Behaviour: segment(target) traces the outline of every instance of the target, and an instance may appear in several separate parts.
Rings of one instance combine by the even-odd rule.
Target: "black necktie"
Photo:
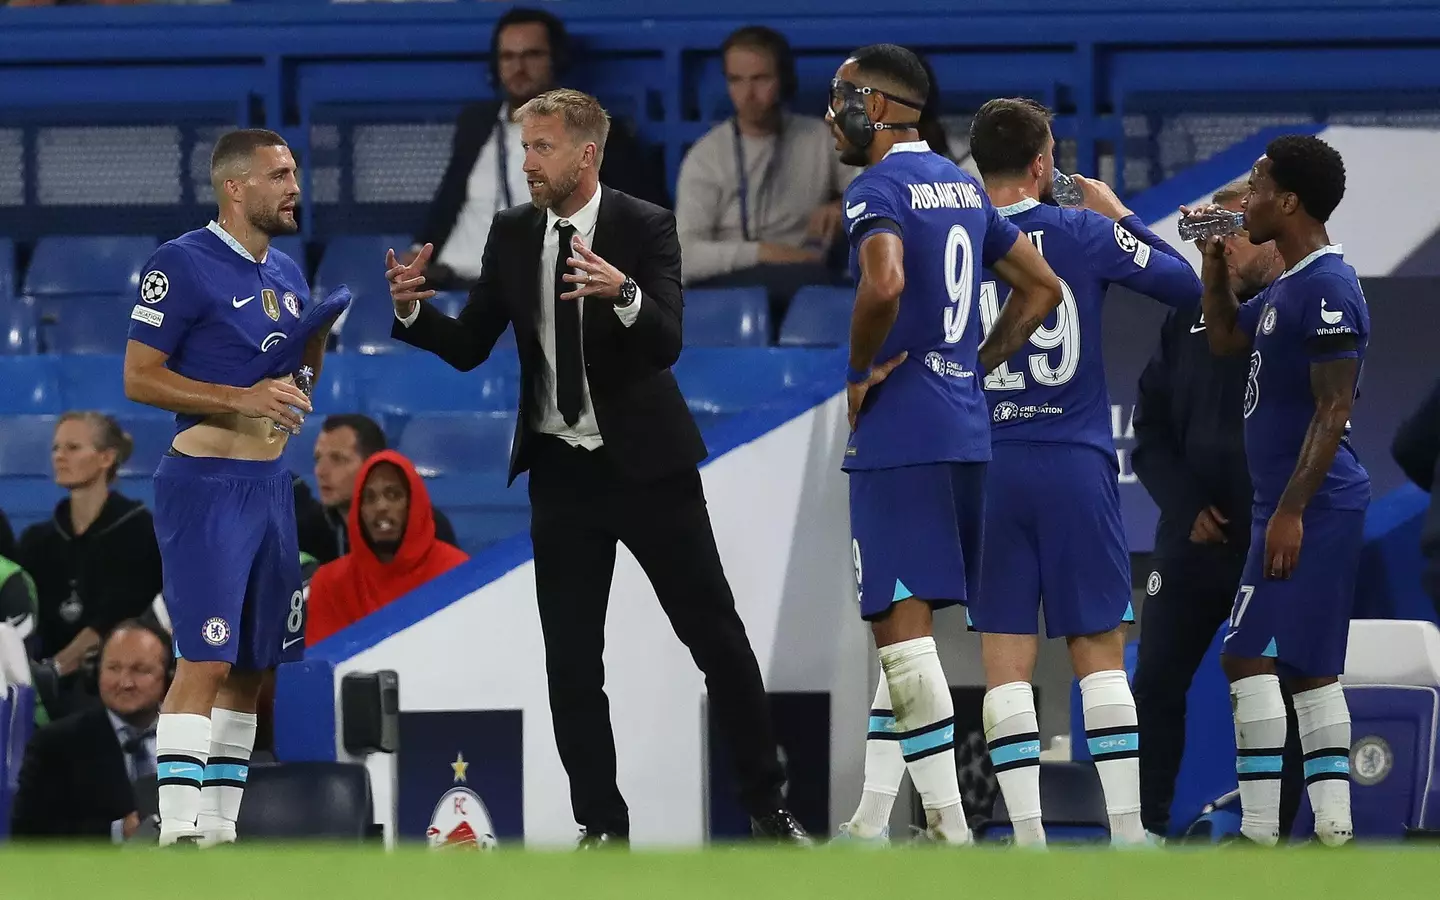
[[[155,773],[155,759],[150,755],[146,740],[154,737],[156,733],[154,728],[143,730],[131,727],[125,729],[126,738],[122,744],[122,750],[131,760],[131,768],[135,781]]]
[[[556,395],[558,409],[567,424],[572,426],[579,420],[582,404],[582,351],[579,301],[575,299],[561,299],[560,295],[575,289],[577,285],[564,281],[564,275],[571,270],[566,261],[571,255],[571,241],[577,230],[565,220],[557,220],[558,241],[554,280],[554,304]]]

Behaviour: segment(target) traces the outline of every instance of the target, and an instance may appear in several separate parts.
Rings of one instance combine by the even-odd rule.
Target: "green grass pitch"
[[[985,900],[1022,897],[1040,900],[1182,900],[1192,898],[1279,900],[1435,898],[1440,895],[1440,853],[1433,847],[1259,850],[1236,848],[1144,851],[1062,850],[1038,853],[1001,849],[802,850],[727,848],[695,852],[434,852],[414,848],[392,853],[318,846],[244,847],[215,851],[118,850],[77,846],[31,847],[0,848],[0,897],[4,900],[275,900],[426,900],[514,898],[593,900],[653,898],[668,900],[799,900],[805,898],[876,900],[895,897]]]

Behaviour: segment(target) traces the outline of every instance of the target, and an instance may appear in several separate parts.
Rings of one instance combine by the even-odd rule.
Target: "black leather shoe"
[[[628,837],[614,833],[599,831],[591,831],[583,829],[576,849],[582,851],[604,849],[628,849],[629,843]]]
[[[752,835],[758,839],[809,847],[813,842],[803,827],[789,810],[782,808],[758,817],[751,817]]]

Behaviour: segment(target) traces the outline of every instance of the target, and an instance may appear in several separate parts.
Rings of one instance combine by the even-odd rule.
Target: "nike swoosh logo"
[[[1202,310],[1198,323],[1195,325],[1191,326],[1190,331],[1192,334],[1201,332],[1206,329],[1204,314]]]
[[[847,217],[854,218],[858,216],[864,212],[867,206],[866,200],[853,205],[847,205],[845,210]]]
[[[282,642],[282,650],[285,650],[297,643],[301,642],[305,639],[301,637],[287,640]]]
[[[232,297],[232,306],[237,309],[241,308],[247,304],[255,298],[253,295],[242,300]]]

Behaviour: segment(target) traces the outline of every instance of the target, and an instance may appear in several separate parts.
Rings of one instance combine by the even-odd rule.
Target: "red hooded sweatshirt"
[[[390,450],[375,453],[364,462],[358,474],[347,522],[350,553],[320,567],[312,578],[308,603],[307,645],[311,646],[469,559],[464,552],[436,539],[431,501],[423,481],[407,458]],[[396,557],[388,563],[381,562],[365,539],[361,519],[361,493],[371,470],[381,462],[399,466],[409,484],[408,520]]]

